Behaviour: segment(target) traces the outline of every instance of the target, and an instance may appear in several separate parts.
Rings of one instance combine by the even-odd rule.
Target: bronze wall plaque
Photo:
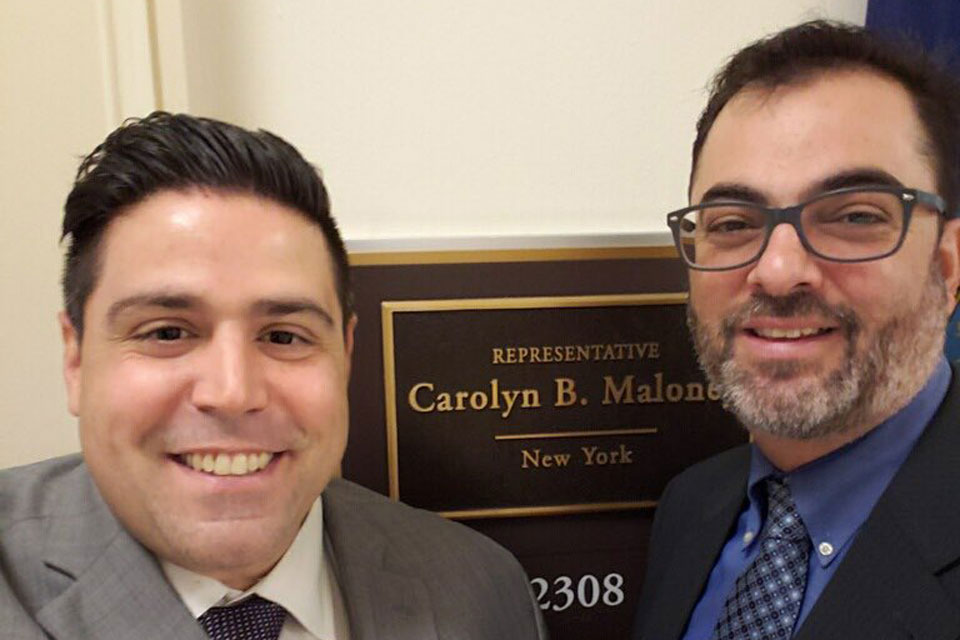
[[[610,479],[593,491],[589,482],[565,489],[567,495],[552,496],[541,482],[535,495],[509,494],[512,485],[505,480],[500,487],[490,471],[498,466],[515,470],[518,449],[531,447],[524,441],[483,439],[484,446],[500,447],[504,455],[472,458],[481,466],[458,469],[457,481],[465,490],[463,496],[445,495],[439,510],[467,512],[466,506],[494,509],[499,517],[461,518],[465,524],[493,538],[515,554],[526,569],[554,640],[590,638],[628,639],[644,572],[653,508],[632,508],[657,499],[668,479],[697,460],[747,440],[744,432],[713,403],[677,403],[679,414],[649,425],[643,416],[625,413],[622,419],[600,411],[595,421],[588,412],[604,408],[592,367],[603,363],[569,362],[570,369],[552,370],[558,363],[537,363],[525,374],[527,363],[493,365],[491,348],[528,346],[573,344],[571,337],[596,328],[598,340],[636,342],[649,331],[660,344],[660,358],[645,358],[623,370],[638,383],[652,371],[664,371],[663,382],[685,378],[693,356],[683,323],[683,306],[675,292],[686,290],[685,269],[672,246],[472,251],[450,251],[351,255],[358,318],[350,391],[350,441],[343,463],[343,475],[385,494],[390,492],[386,393],[383,305],[399,301],[432,301],[434,310],[393,311],[394,374],[434,382],[434,392],[489,388],[490,378],[523,386],[541,387],[541,403],[546,406],[556,372],[576,380],[577,390],[588,398],[588,406],[552,411],[514,411],[508,419],[484,419],[515,436],[547,428],[577,430],[656,427],[654,434],[595,436],[596,440],[612,443],[621,436],[637,446],[650,447],[642,456],[649,467],[635,486],[628,471],[620,488]],[[398,493],[403,500],[418,500],[406,471],[430,479],[437,447],[399,440]],[[434,340],[453,345],[444,355],[453,373],[418,368],[418,341],[430,352]],[[472,314],[481,325],[502,316],[501,344],[485,344],[472,333],[461,335]],[[547,437],[531,446],[549,454],[554,446],[583,446],[595,441]],[[471,305],[492,298],[489,309],[442,309],[464,299]],[[547,303],[525,308],[503,307],[502,300],[526,300],[545,299]],[[596,307],[556,304],[584,298],[608,300]],[[470,435],[454,429],[447,438],[448,446],[461,446],[459,435]],[[660,304],[667,320],[653,321],[653,308]],[[576,317],[594,312],[598,327]],[[624,300],[657,300],[645,307]],[[596,505],[621,506],[631,507],[595,511]],[[463,412],[453,411],[456,425],[463,423]],[[685,362],[678,371],[668,361]],[[579,513],[570,506],[585,505]],[[401,421],[398,434],[406,433]]]
[[[716,429],[728,426],[730,419],[720,406],[718,390],[705,382],[690,348],[685,321],[685,294],[622,295],[402,301],[383,301],[382,312],[389,480],[391,497],[456,518],[550,515],[654,506],[678,456],[693,462],[703,453],[689,443],[714,441]],[[674,461],[667,470],[660,462],[666,458]]]

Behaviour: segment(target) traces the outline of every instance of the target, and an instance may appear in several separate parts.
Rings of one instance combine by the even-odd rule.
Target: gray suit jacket
[[[166,580],[155,558],[122,528],[106,507],[78,454],[0,472],[0,636],[6,640],[70,639],[123,640],[203,640],[205,635]],[[353,640],[530,639],[547,637],[526,578],[517,561],[502,548],[468,528],[406,506],[345,481],[334,480],[324,493],[324,526],[333,548],[333,563],[346,606]]]
[[[960,640],[960,370],[955,363],[950,388],[937,413],[859,531],[841,565],[794,636],[794,640]],[[647,571],[634,636],[636,640],[674,640],[682,635],[718,555],[732,531],[744,502],[750,455],[747,447],[736,448],[693,467],[670,482],[660,501],[651,537]]]

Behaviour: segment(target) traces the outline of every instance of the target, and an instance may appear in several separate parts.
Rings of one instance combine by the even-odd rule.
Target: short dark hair
[[[335,222],[331,216],[328,195],[318,171],[291,145],[276,135],[262,130],[252,131],[218,120],[157,111],[141,119],[129,119],[82,160],[72,189],[66,201],[61,240],[68,239],[62,283],[66,311],[78,335],[82,337],[84,308],[99,276],[99,249],[103,235],[109,223],[127,208],[160,191],[199,188],[258,195],[295,209],[321,228],[330,252],[337,291],[345,325],[352,312],[352,298],[347,254]]]
[[[949,72],[946,65],[937,62],[914,41],[868,31],[862,27],[831,21],[817,20],[800,24],[753,43],[735,54],[712,80],[708,102],[699,119],[693,148],[690,180],[691,186],[703,145],[719,113],[732,97],[745,88],[773,89],[807,80],[820,73],[839,70],[867,69],[897,81],[911,94],[919,118],[925,130],[928,148],[924,150],[933,159],[939,193],[945,200],[949,211],[958,210],[960,194],[960,81]]]

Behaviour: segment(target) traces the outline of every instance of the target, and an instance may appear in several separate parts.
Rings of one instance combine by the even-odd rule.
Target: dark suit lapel
[[[859,638],[883,639],[904,638],[921,638],[925,640],[955,640],[960,634],[960,613],[931,570],[918,557],[906,532],[896,529],[894,522],[875,521],[859,533],[864,539],[855,543],[796,635],[796,640],[819,640]]]
[[[666,640],[680,637],[706,584],[710,573],[731,531],[742,508],[745,497],[746,481],[749,465],[749,454],[745,447],[745,454],[724,478],[724,482],[713,487],[707,501],[710,507],[703,512],[700,520],[695,520],[690,528],[681,534],[677,543],[672,545],[673,555],[666,561],[667,575],[658,587],[655,601],[649,606],[650,624],[646,625],[644,638],[652,640]]]
[[[79,638],[116,639],[170,639],[202,640],[206,637],[166,580],[153,557],[119,526],[98,494],[84,468],[80,466],[69,480],[56,489],[58,506],[46,524],[44,547],[45,563],[49,571],[48,583],[54,595],[37,613],[37,620],[51,637],[60,640]]]
[[[349,617],[350,635],[353,640],[375,640],[385,638],[393,640],[438,640],[427,588],[417,576],[407,574],[394,567],[391,558],[391,546],[386,535],[363,518],[362,510],[342,501],[335,482],[324,493],[324,529],[329,538],[333,552],[331,560]]]
[[[960,637],[960,611],[954,599],[943,588],[939,578],[942,573],[954,567],[960,557],[960,442],[960,374],[955,370],[948,395],[937,414],[857,535],[849,551],[796,636],[797,640],[819,640],[850,637],[949,639]]]

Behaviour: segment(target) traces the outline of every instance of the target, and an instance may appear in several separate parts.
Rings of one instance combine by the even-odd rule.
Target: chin
[[[292,540],[286,540],[289,534],[252,522],[247,523],[220,523],[192,539],[189,545],[173,550],[173,554],[188,564],[184,564],[175,559],[170,559],[173,563],[195,572],[214,577],[227,572],[235,573],[242,567],[262,567],[261,575],[267,572],[280,559]]]

